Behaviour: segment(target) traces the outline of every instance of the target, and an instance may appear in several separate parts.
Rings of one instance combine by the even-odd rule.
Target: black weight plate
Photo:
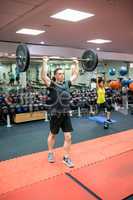
[[[90,72],[94,71],[97,66],[98,62],[98,58],[97,54],[93,51],[92,50],[88,50],[84,52],[82,56],[82,59],[86,59],[86,61],[82,61],[82,66],[84,70]]]
[[[18,67],[20,72],[24,72],[28,69],[30,62],[30,54],[28,48],[25,44],[21,44],[17,46],[16,53],[16,63]]]

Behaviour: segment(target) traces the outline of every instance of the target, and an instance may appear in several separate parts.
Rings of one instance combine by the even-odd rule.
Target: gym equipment
[[[22,105],[22,112],[25,113],[29,111],[29,109],[28,105],[24,104],[26,105]]]
[[[120,81],[116,80],[114,80],[109,83],[109,87],[116,90],[121,88],[121,84]]]
[[[133,80],[129,79],[128,81],[128,85],[133,82]]]
[[[30,53],[28,48],[25,44],[21,44],[17,46],[16,53],[16,63],[18,67],[20,72],[23,72],[27,70],[29,66],[30,62]],[[92,50],[89,50],[85,51],[80,59],[78,59],[81,63],[84,70],[89,72],[94,71],[98,63],[98,57],[96,53]],[[53,60],[66,61],[73,61],[73,59],[71,58],[50,58],[49,56],[49,60]]]
[[[29,112],[33,112],[33,106],[30,102],[29,107]]]
[[[110,68],[109,70],[109,74],[110,76],[114,76],[116,73],[116,69],[114,68]]]
[[[99,123],[103,123],[107,120],[105,116],[99,115],[97,116],[89,117],[90,120],[95,121]],[[117,120],[113,120],[111,119],[112,122],[111,123],[115,123],[116,121]],[[111,122],[107,122],[109,123]]]
[[[39,109],[38,104],[33,104],[33,111],[39,111]]]
[[[132,92],[133,90],[133,83],[132,81],[129,85],[129,88]]]
[[[43,111],[44,109],[44,105],[41,103],[40,102],[38,106],[40,111]]]
[[[13,104],[9,106],[9,113],[11,114],[15,114],[15,104],[14,106]]]
[[[122,85],[123,86],[127,87],[129,84],[129,80],[124,79],[121,81]]]
[[[2,107],[2,111],[4,115],[7,115],[9,112],[8,105],[7,107],[6,105]]]
[[[82,57],[83,58],[78,60],[82,62],[82,66],[85,71],[89,71],[90,72],[94,71],[98,63],[98,58],[97,54],[93,51],[92,50],[88,50],[84,52],[82,56]]]
[[[123,79],[121,82],[123,87],[124,85],[125,87],[129,86],[129,84],[133,82],[133,80],[127,79]]]
[[[122,66],[119,71],[119,73],[121,76],[125,76],[128,72],[127,67],[126,66]]]
[[[10,128],[12,127],[10,120],[10,116],[11,115],[7,114],[7,126],[5,127]]]
[[[18,67],[20,72],[23,72],[27,70],[29,66],[30,62],[30,57],[29,50],[27,46],[23,44],[21,44],[17,46],[16,53],[16,59],[17,67]]]
[[[129,106],[130,110],[130,114],[133,115],[133,106],[131,105]]]
[[[16,114],[22,113],[22,109],[21,105],[17,104],[19,105],[16,105]]]
[[[128,91],[128,103],[129,105],[133,105],[133,91],[129,90]]]

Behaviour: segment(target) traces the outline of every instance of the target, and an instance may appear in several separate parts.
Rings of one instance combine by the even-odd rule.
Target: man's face
[[[61,82],[65,81],[64,80],[64,74],[63,70],[58,70],[55,75],[56,81]]]

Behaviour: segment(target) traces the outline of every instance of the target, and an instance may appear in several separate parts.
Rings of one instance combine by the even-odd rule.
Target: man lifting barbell
[[[88,50],[83,53],[83,54],[81,58],[74,60],[74,64],[75,63],[72,67],[72,76],[69,81],[64,81],[64,77],[63,70],[60,68],[56,69],[54,72],[55,81],[51,80],[47,75],[47,61],[50,60],[73,61],[73,59],[71,58],[61,58],[57,59],[49,58],[49,59],[45,57],[43,59],[43,64],[41,72],[41,77],[45,84],[50,88],[51,92],[51,101],[52,99],[51,110],[50,131],[51,131],[48,137],[48,149],[49,147],[48,160],[50,162],[54,162],[53,148],[54,146],[55,140],[55,136],[58,132],[61,127],[64,132],[65,139],[64,144],[64,149],[65,151],[63,161],[68,167],[73,167],[74,165],[70,157],[71,135],[72,127],[69,112],[69,104],[70,98],[69,89],[73,82],[77,79],[79,70],[78,67],[78,61],[80,61],[83,68],[85,72],[89,72],[94,71],[97,66],[98,62],[98,57],[96,53],[92,50]],[[16,50],[16,60],[17,68],[18,66],[20,72],[24,72],[25,71],[29,68],[30,62],[30,52],[28,48],[25,44],[19,44]]]
[[[70,96],[69,89],[70,87],[78,77],[79,70],[78,61],[79,60],[73,60],[72,71],[72,75],[69,81],[64,81],[64,73],[62,69],[63,68],[56,68],[54,72],[54,75],[55,81],[51,80],[47,75],[47,64],[48,58],[44,56],[43,61],[43,65],[41,71],[41,77],[45,85],[49,88],[50,88],[50,95],[49,95],[51,100],[50,117],[50,132],[48,138],[48,161],[51,163],[55,162],[53,150],[54,144],[55,144],[56,134],[58,134],[60,127],[64,133],[64,151],[63,162],[69,167],[73,167],[74,165],[70,157],[71,138],[72,126],[69,112],[70,110]]]

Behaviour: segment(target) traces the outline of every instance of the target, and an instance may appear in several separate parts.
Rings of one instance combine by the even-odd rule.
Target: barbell
[[[26,44],[20,44],[17,46],[16,53],[16,61],[17,67],[18,67],[20,72],[24,72],[29,68],[30,62],[30,52]],[[84,70],[89,72],[94,71],[97,66],[98,62],[98,57],[96,53],[92,50],[88,49],[90,50],[86,50],[83,54],[81,58],[78,58],[78,59],[81,63]],[[74,59],[70,58],[53,58],[49,57],[49,60],[66,61],[71,61]]]

